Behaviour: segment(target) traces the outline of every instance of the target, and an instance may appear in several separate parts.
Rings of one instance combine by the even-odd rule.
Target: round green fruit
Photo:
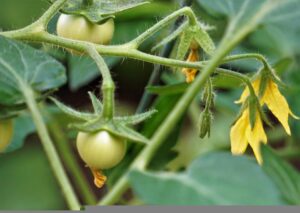
[[[85,41],[104,45],[109,44],[112,39],[114,32],[114,20],[110,19],[104,23],[99,25],[92,23],[82,16],[76,15],[71,15],[61,14],[58,20],[57,25],[57,34],[62,37],[77,40]]]
[[[89,133],[79,132],[77,138],[77,148],[80,156],[85,163],[91,168],[100,170],[105,169],[109,169],[115,166],[120,163],[120,161],[124,158],[126,151],[126,141],[122,138],[117,137],[106,131],[102,131],[95,133]]]

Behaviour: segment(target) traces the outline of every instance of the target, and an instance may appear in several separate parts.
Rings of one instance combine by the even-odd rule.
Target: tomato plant
[[[171,1],[157,1],[153,2],[124,0],[117,1],[95,0],[48,0],[48,9],[41,11],[46,5],[37,8],[36,20],[30,23],[32,12],[26,12],[30,18],[16,17],[16,22],[10,17],[21,12],[7,13],[12,1],[3,0],[0,11],[0,60],[0,209],[31,209],[42,208],[79,210],[85,205],[141,204],[164,205],[297,205],[300,199],[300,175],[298,170],[300,150],[298,128],[299,101],[295,97],[299,92],[298,63],[294,63],[299,55],[299,24],[294,22],[299,16],[299,0],[258,0],[246,1],[221,0],[181,1],[180,5]],[[89,182],[91,174],[94,179],[94,185]],[[8,29],[16,25],[19,29]],[[31,192],[35,184],[37,189]],[[42,198],[45,192],[47,199]]]

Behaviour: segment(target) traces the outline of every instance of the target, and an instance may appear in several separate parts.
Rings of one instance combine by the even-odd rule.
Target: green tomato
[[[88,21],[85,17],[76,15],[71,15],[61,14],[58,20],[57,25],[57,33],[59,36],[71,39],[78,40],[86,41],[98,44],[102,44],[104,45],[110,43],[114,33],[114,20],[110,19],[104,23],[100,25],[95,24]]]
[[[124,158],[126,151],[126,141],[123,139],[115,136],[111,134],[106,131],[101,131],[96,133],[89,133],[79,132],[77,138],[77,148],[80,156],[85,163],[91,168],[100,170],[105,169],[109,169],[117,165]]]

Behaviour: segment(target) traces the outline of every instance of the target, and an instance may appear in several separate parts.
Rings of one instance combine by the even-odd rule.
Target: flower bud
[[[211,114],[210,110],[205,110],[200,114],[199,123],[199,136],[200,138],[204,138],[207,134],[208,137],[210,137],[211,126],[212,116],[212,112]]]

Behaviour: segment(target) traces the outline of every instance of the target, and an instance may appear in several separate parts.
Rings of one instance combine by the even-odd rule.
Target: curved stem
[[[194,13],[191,9],[190,7],[184,7],[176,11],[159,22],[147,30],[129,43],[133,45],[133,47],[137,48],[138,47],[146,40],[157,32],[163,29],[164,28],[177,18],[183,15],[187,16],[189,20],[190,25],[192,25],[192,26],[197,24],[197,19]]]
[[[77,198],[65,171],[57,153],[51,140],[44,122],[37,105],[35,101],[34,95],[31,89],[27,87],[28,86],[20,82],[20,86],[23,92],[24,97],[32,116],[34,122],[37,129],[38,134],[47,156],[49,160],[50,164],[62,190],[68,204],[71,210],[80,210],[80,204]]]
[[[44,30],[46,30],[48,25],[50,21],[57,13],[63,6],[68,0],[56,0],[46,12],[38,19],[35,23],[41,24],[42,25]]]
[[[250,94],[256,96],[254,89],[249,78],[249,77],[246,76],[240,73],[225,69],[219,68],[217,70],[216,68],[216,73],[223,75],[224,75],[236,78],[236,79],[240,80],[246,84],[250,92]]]
[[[114,114],[114,98],[115,86],[110,73],[109,69],[106,64],[104,60],[99,54],[94,47],[90,45],[87,49],[87,52],[96,63],[102,75],[103,79],[102,87],[103,99],[103,107],[102,116],[107,119],[109,120],[113,118]]]
[[[239,60],[252,58],[256,59],[261,62],[264,66],[265,67],[269,69],[270,67],[269,63],[268,63],[266,58],[263,55],[255,53],[248,53],[250,54],[246,53],[248,54],[240,54],[228,56],[223,60],[224,63],[236,60]]]

